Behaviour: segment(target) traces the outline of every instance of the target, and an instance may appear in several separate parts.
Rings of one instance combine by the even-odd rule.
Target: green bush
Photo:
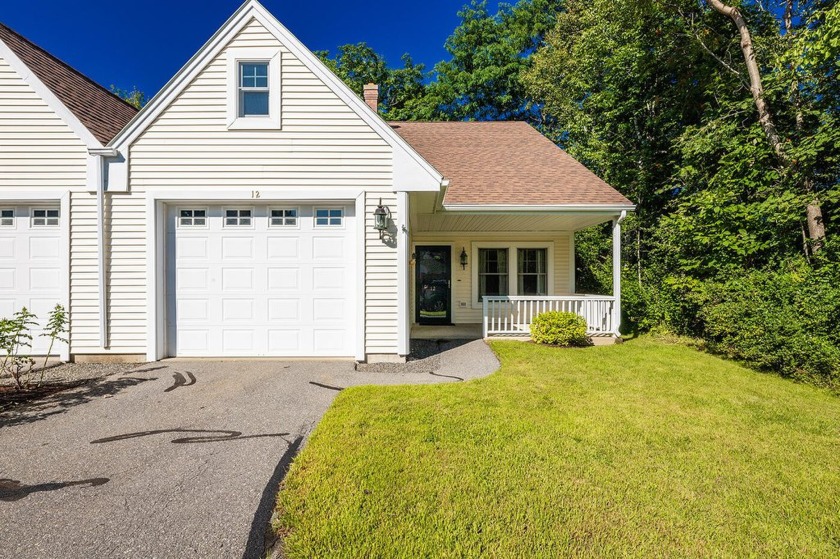
[[[773,269],[745,271],[740,275],[702,281],[688,276],[666,275],[656,283],[651,282],[640,288],[636,285],[628,285],[625,311],[641,331],[663,330],[701,340],[709,350],[743,362],[751,367],[818,384],[840,388],[840,329],[835,322],[840,314],[840,264],[829,260],[810,264],[801,259],[793,259]]]
[[[558,311],[549,311],[537,315],[533,320],[530,327],[532,340],[537,343],[561,346],[582,346],[590,344],[586,334],[587,326],[585,319],[575,313]]]

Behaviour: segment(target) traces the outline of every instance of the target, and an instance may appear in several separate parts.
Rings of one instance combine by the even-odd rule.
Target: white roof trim
[[[395,162],[398,158],[397,151],[403,152],[435,182],[438,188],[443,176],[375,113],[267,10],[256,0],[247,0],[203,46],[186,64],[111,141],[109,145],[119,148],[130,145],[150,125],[205,67],[214,58],[222,51],[233,37],[253,18],[259,22],[268,30],[295,56],[318,77],[386,142],[395,150]]]
[[[636,206],[631,204],[622,205],[618,204],[548,204],[544,205],[536,204],[527,205],[523,204],[512,205],[508,204],[452,205],[444,203],[444,210],[455,212],[522,212],[543,213],[548,212],[581,213],[618,213],[635,210]]]
[[[88,148],[99,148],[103,147],[101,143],[93,134],[76,116],[52,91],[14,52],[4,41],[0,40],[0,55],[15,71],[24,82],[34,89],[37,95],[63,120]]]

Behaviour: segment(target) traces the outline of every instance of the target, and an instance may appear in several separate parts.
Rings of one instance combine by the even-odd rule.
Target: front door
[[[416,320],[418,324],[451,324],[451,246],[416,246],[415,250],[416,264]]]

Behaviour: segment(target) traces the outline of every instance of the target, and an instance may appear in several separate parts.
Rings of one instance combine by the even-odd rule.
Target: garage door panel
[[[15,257],[15,238],[6,237],[4,238],[0,238],[0,258],[9,258],[11,259]]]
[[[292,227],[269,224],[270,204],[251,206],[252,218],[250,226],[223,225],[225,205],[206,207],[207,221],[205,227],[179,227],[175,219],[178,209],[170,208],[168,245],[173,248],[167,260],[170,271],[171,312],[168,321],[172,330],[168,336],[171,354],[189,356],[349,356],[354,355],[355,323],[355,249],[352,207],[345,208],[344,227],[314,228],[312,206],[298,205],[298,222]],[[332,340],[320,340],[319,336],[330,336]]]
[[[297,267],[274,267],[268,269],[268,290],[282,291],[297,290],[300,285],[300,269]]]
[[[34,225],[30,206],[3,206],[14,211],[14,224],[0,226],[0,317],[9,318],[24,307],[37,316],[37,324],[32,327],[33,345],[31,352],[36,355],[45,353],[49,344],[48,338],[39,336],[49,314],[65,297],[62,287],[62,264],[60,222],[67,217],[59,215],[58,202],[44,206],[39,204],[38,209],[49,209],[51,213],[50,225]]]
[[[276,260],[297,259],[300,254],[299,246],[300,242],[299,238],[284,236],[273,236],[267,238],[267,259]]]

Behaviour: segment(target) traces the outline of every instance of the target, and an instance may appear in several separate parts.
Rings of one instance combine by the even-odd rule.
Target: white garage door
[[[63,218],[57,205],[49,206],[0,205],[0,317],[9,318],[24,306],[37,315],[39,326],[33,327],[32,354],[46,354],[49,343],[46,338],[40,336],[41,331],[40,324],[45,324],[48,312],[64,299],[61,286],[62,281],[60,246],[60,222]],[[52,353],[58,353],[56,345]]]
[[[258,205],[254,206],[180,204],[169,207],[167,225],[167,298],[168,354],[180,356],[298,356],[349,357],[355,354],[356,244],[354,206],[338,204],[310,205]]]

